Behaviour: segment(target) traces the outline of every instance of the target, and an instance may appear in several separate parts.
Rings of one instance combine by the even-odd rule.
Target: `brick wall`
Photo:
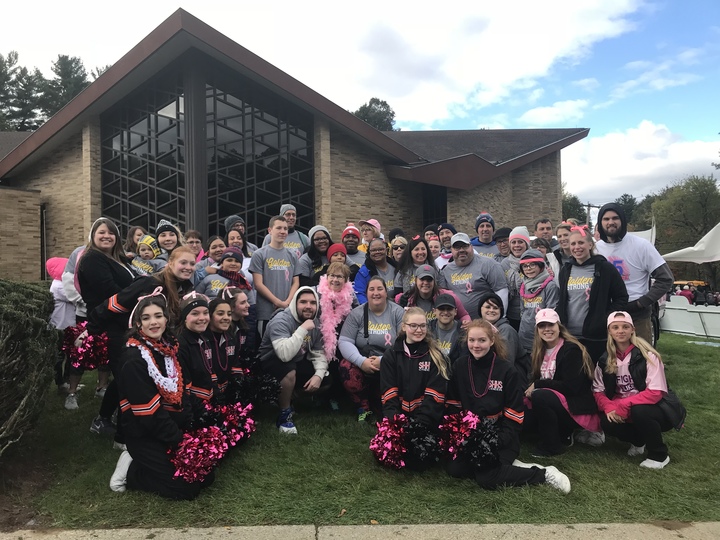
[[[535,220],[544,217],[550,218],[554,225],[561,221],[561,196],[560,152],[556,152],[543,158],[495,179],[488,183],[470,190],[448,189],[448,220],[456,226],[457,230],[465,232],[471,236],[476,236],[474,225],[476,216],[482,211],[491,212],[497,227],[511,227],[525,225],[532,235]]]
[[[383,232],[387,233],[390,229],[400,226],[407,232],[422,230],[422,190],[419,184],[388,179],[384,169],[384,156],[365,147],[338,130],[329,128],[330,146],[330,161],[329,172],[326,166],[321,177],[316,176],[316,184],[317,220],[331,231],[333,238],[339,240],[340,234],[348,222],[358,223],[361,219],[375,218],[380,222]],[[322,149],[316,148],[316,159],[318,151],[322,153]],[[319,136],[316,132],[316,143]]]
[[[3,250],[3,255],[0,259],[0,278],[6,279],[34,281],[41,279],[42,271],[40,267],[40,250],[41,246],[40,235],[40,204],[41,194],[37,191],[26,190],[3,187],[0,191],[0,244]]]

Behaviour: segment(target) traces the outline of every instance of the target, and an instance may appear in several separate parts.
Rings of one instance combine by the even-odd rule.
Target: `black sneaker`
[[[90,428],[90,432],[92,433],[104,435],[114,435],[116,431],[115,427],[110,420],[104,418],[98,415],[92,422]]]

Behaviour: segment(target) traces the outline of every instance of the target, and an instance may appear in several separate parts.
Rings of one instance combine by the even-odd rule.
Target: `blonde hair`
[[[641,353],[647,362],[653,363],[650,357],[651,354],[656,356],[660,363],[662,360],[660,354],[644,339],[636,335],[634,327],[630,338],[630,343],[636,347]],[[614,340],[608,331],[607,347],[606,345],[607,355],[607,360],[604,372],[610,374],[617,374],[617,349]]]
[[[436,340],[432,337],[430,333],[426,331],[423,341],[428,344],[430,356],[437,368],[443,378],[449,381],[449,372],[448,361],[439,346]],[[422,316],[425,321],[427,316],[423,309],[418,307],[410,307],[405,312],[402,320],[403,324],[406,324],[410,317],[414,315]],[[406,333],[403,329],[399,336],[405,339]]]
[[[350,274],[350,270],[348,266],[344,263],[337,262],[333,262],[328,266],[326,274],[337,274],[342,275],[345,281],[349,281]]]
[[[478,328],[482,329],[493,342],[493,347],[497,356],[506,361],[508,356],[507,347],[504,339],[495,326],[483,319],[473,319],[468,325],[463,335],[463,340],[467,346],[469,332],[471,329]]]
[[[592,378],[594,373],[594,365],[590,356],[587,350],[582,343],[571,334],[562,323],[557,322],[560,332],[560,337],[566,342],[572,343],[579,347],[582,355],[583,370],[588,378]],[[540,370],[547,348],[547,344],[540,336],[537,324],[534,331],[534,338],[531,356],[532,360],[532,375],[535,380],[540,379]]]

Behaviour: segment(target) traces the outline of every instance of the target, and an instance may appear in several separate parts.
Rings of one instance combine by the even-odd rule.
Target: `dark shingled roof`
[[[540,149],[587,130],[583,128],[564,128],[557,129],[460,130],[444,131],[396,131],[383,133],[430,162],[435,162],[450,159],[469,154],[474,154],[493,164],[499,164]]]
[[[0,132],[0,160],[10,153],[11,151],[32,134],[29,132],[20,132],[14,131],[12,132]]]

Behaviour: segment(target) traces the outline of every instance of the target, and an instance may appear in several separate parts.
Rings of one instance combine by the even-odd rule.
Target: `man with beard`
[[[294,390],[311,393],[317,392],[326,381],[328,362],[324,352],[324,343],[317,319],[319,301],[317,293],[310,287],[300,287],[295,294],[290,305],[282,311],[278,311],[268,323],[259,351],[264,372],[274,375],[280,382],[279,403],[281,410],[276,422],[280,433],[297,434],[297,430],[293,421],[292,395]]]
[[[284,244],[284,247],[294,251],[298,259],[302,256],[306,248],[310,245],[310,241],[307,235],[295,229],[297,218],[297,214],[296,207],[291,204],[282,204],[280,210],[279,215],[283,216],[287,222],[288,230],[288,234]],[[267,245],[271,242],[270,234],[267,234],[263,242],[263,246]]]
[[[493,239],[495,242],[498,249],[498,253],[495,257],[496,262],[501,262],[511,254],[509,237],[512,229],[508,227],[503,227],[496,230],[493,235]]]
[[[652,336],[651,322],[652,306],[673,287],[674,277],[668,265],[650,242],[635,235],[627,234],[627,221],[623,208],[615,203],[609,203],[601,207],[597,220],[600,239],[596,245],[597,252],[613,264],[620,273],[626,286],[629,298],[626,310],[632,317],[637,335],[650,343]],[[654,281],[651,287],[651,277]]]
[[[449,262],[452,257],[451,240],[453,235],[457,233],[455,227],[450,223],[441,223],[438,228],[438,235],[441,245],[441,257]]]
[[[359,250],[358,247],[360,243],[360,230],[352,223],[348,223],[341,236],[341,240],[347,251],[347,263],[350,267],[353,263],[361,267],[365,262],[366,253]]]
[[[453,262],[448,263],[442,270],[446,280],[447,288],[453,291],[463,304],[468,313],[478,313],[478,302],[483,293],[494,292],[501,298],[506,309],[508,302],[508,284],[501,266],[496,261],[489,257],[476,255],[468,235],[464,233],[454,234],[451,240]]]

